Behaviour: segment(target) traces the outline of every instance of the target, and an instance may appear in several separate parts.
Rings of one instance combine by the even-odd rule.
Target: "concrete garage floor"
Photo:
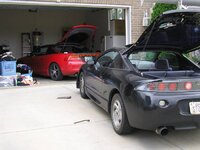
[[[139,130],[130,135],[124,136],[120,136],[115,133],[112,128],[110,118],[104,111],[89,100],[85,100],[80,97],[79,92],[75,87],[75,81],[72,79],[67,79],[61,82],[55,82],[48,79],[39,79],[41,84],[36,86],[19,88],[4,89],[0,89],[0,150],[144,150],[148,149],[157,150],[165,149],[167,150],[171,149],[176,150],[199,150],[200,144],[200,130],[182,131],[175,131],[164,137],[157,135],[153,132]],[[72,99],[67,99],[70,95]]]

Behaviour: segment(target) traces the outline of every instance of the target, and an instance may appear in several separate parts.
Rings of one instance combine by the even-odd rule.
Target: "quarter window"
[[[106,67],[111,67],[111,65],[113,61],[116,57],[118,54],[118,52],[112,51],[113,52],[109,52],[105,54],[98,59],[96,64],[97,66]]]

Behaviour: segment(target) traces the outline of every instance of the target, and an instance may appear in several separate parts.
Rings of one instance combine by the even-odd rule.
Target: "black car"
[[[105,110],[111,115],[112,124],[115,131],[119,134],[124,134],[129,133],[135,128],[150,130],[155,130],[158,134],[165,135],[172,129],[177,130],[188,129],[192,129],[200,127],[200,67],[188,58],[188,53],[200,48],[200,11],[194,10],[176,10],[167,12],[162,15],[151,24],[135,44],[129,47],[121,48],[114,48],[104,52],[95,62],[90,61],[81,68],[77,82],[77,87],[80,88],[80,93],[83,98],[88,97]]]

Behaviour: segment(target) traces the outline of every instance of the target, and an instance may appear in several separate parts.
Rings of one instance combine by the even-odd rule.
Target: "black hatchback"
[[[82,67],[78,75],[77,86],[80,90],[80,94],[84,98],[88,97],[110,114],[114,130],[119,134],[123,134],[130,133],[135,128],[149,130],[153,130],[162,135],[166,135],[169,130],[192,129],[200,127],[200,69],[198,65],[189,59],[188,52],[198,50],[200,46],[200,11],[187,9],[189,10],[179,10],[166,12],[154,21],[147,29],[135,44],[124,48],[114,48],[106,51],[94,62],[90,61]]]

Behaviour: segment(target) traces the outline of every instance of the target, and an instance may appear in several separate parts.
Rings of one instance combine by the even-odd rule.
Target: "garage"
[[[86,4],[88,5],[78,4],[59,3],[53,2],[30,2],[8,1],[4,2],[0,1],[0,17],[1,21],[0,36],[0,45],[8,45],[13,54],[17,59],[28,54],[32,51],[34,46],[36,46],[34,34],[39,32],[39,45],[55,44],[61,39],[63,35],[70,27],[82,24],[88,24],[93,25],[97,27],[95,35],[94,51],[103,51],[108,48],[122,46],[131,42],[131,33],[130,10],[130,6],[106,5],[102,5]],[[110,41],[111,37],[114,40]]]
[[[90,31],[86,37],[88,41],[86,45],[87,50],[82,49],[82,52],[88,53],[88,48],[91,53],[102,52],[113,47],[120,47],[131,43],[131,6],[121,5],[109,5],[74,3],[64,3],[59,1],[53,2],[19,1],[0,1],[0,18],[2,21],[0,31],[0,45],[5,47],[11,51],[13,56],[18,60],[22,57],[28,56],[32,56],[34,51],[39,55],[50,54],[46,51],[53,48],[51,46],[61,42],[64,36],[70,34],[74,34],[86,32],[77,30],[86,30],[83,28],[89,28],[88,26],[92,27],[94,31]],[[26,64],[32,68],[34,73],[43,76],[48,76],[57,80],[61,80],[63,76],[77,74],[81,66],[81,63],[76,70],[68,71],[67,67],[63,67],[55,61],[56,64],[51,65],[52,62],[45,64],[45,72],[43,67],[37,65],[42,63],[36,60],[47,61],[41,58],[33,59],[29,62],[20,60],[20,63]],[[49,69],[53,67],[60,68],[56,76],[61,76],[59,77],[52,77],[51,72],[55,72],[55,70]],[[81,45],[78,38],[74,37],[76,42],[72,41],[71,43],[77,43]],[[45,46],[43,51],[40,46]]]

